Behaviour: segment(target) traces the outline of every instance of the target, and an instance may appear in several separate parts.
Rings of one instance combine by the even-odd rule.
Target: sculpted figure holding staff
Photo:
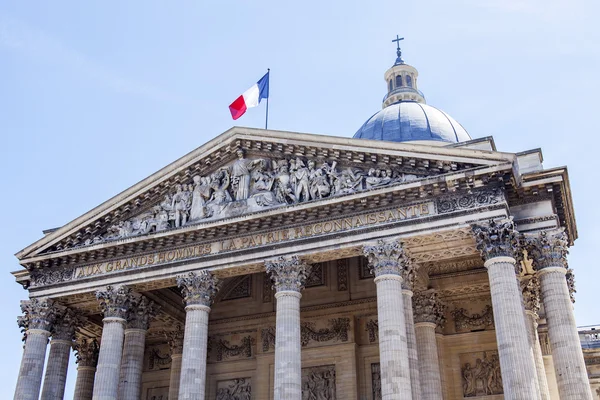
[[[245,159],[243,150],[239,149],[235,152],[238,158],[231,167],[231,174],[232,184],[234,188],[234,194],[235,200],[243,200],[248,198],[250,194],[251,170],[262,161],[260,160],[251,160]]]

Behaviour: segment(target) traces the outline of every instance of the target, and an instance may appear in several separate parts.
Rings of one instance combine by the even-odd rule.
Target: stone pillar
[[[178,324],[175,330],[164,332],[168,340],[171,352],[171,357],[170,378],[168,399],[178,399],[179,395],[181,368],[183,348],[184,332],[180,324]]]
[[[18,318],[18,324],[24,333],[24,350],[14,396],[14,400],[38,400],[39,397],[48,339],[51,334],[51,327],[55,319],[58,310],[52,300],[35,298],[30,300],[21,301],[21,309],[24,315]]]
[[[186,306],[186,321],[185,325],[179,394],[179,400],[205,400],[205,386],[208,336],[208,319],[212,300],[218,289],[218,280],[210,271],[202,270],[197,273],[191,272],[187,275],[177,277],[177,284],[181,289]]]
[[[436,334],[436,328],[443,325],[444,321],[444,305],[439,301],[438,293],[434,290],[428,290],[418,293],[413,300],[415,320],[416,340],[418,352],[420,378],[421,380],[421,398],[425,400],[443,400],[442,385],[438,353]]]
[[[105,290],[101,290],[96,293],[96,297],[100,301],[100,305],[104,315],[102,335],[93,391],[93,400],[116,400],[118,395],[118,389],[120,369],[123,349],[125,323],[132,296],[131,289],[125,286],[107,286]]]
[[[302,262],[297,257],[285,258],[281,257],[275,261],[266,261],[266,271],[274,282],[276,303],[276,323],[274,381],[274,400],[302,400],[301,373],[300,301],[302,290],[311,267]]]
[[[541,293],[548,329],[548,333],[560,396],[564,400],[575,399],[580,400],[592,400],[592,395],[574,317],[571,296],[567,279],[567,264],[568,242],[566,234],[562,230],[544,231],[538,234],[526,236],[525,240],[528,252],[540,281]],[[572,284],[572,272],[570,276]]]
[[[534,360],[541,398],[543,400],[551,400],[550,396],[542,352],[539,339],[538,330],[538,313],[540,306],[540,290],[538,278],[534,276],[530,276],[522,279],[521,283],[523,298],[525,309],[526,326],[528,331],[529,343]]]
[[[94,378],[98,361],[99,347],[97,340],[93,339],[81,338],[75,345],[77,368],[77,376],[76,380],[73,400],[92,400],[94,383]]]
[[[124,334],[124,342],[119,379],[118,396],[119,400],[139,400],[141,393],[141,382],[143,366],[146,333],[149,326],[150,319],[156,315],[158,311],[158,307],[144,296],[137,295],[132,298],[127,316],[126,328]]]
[[[407,332],[404,312],[398,312],[404,310],[402,291],[403,272],[408,264],[408,259],[403,249],[397,241],[386,242],[379,240],[377,245],[365,246],[362,251],[367,258],[371,269],[374,273],[377,293],[380,368],[382,400],[400,399],[407,400],[412,400],[412,392],[410,376],[410,367],[408,355]]]
[[[416,269],[412,263],[408,263],[403,273],[402,291],[407,340],[407,347],[410,370],[412,400],[421,400],[421,386],[420,379],[419,362],[416,338],[413,311],[413,290],[416,273]]]
[[[76,329],[82,324],[83,320],[79,312],[66,308],[58,313],[51,331],[52,335],[52,339],[50,342],[50,349],[41,398],[43,400],[62,400],[64,396],[70,353],[75,337]]]
[[[539,400],[540,396],[533,356],[530,349],[519,284],[517,279],[516,260],[518,253],[517,233],[511,220],[497,222],[492,220],[487,224],[473,227],[477,246],[485,261],[484,265],[488,271],[495,324],[495,328],[504,390],[504,399],[509,400]]]

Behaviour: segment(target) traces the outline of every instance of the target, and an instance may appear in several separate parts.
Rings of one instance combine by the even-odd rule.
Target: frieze
[[[251,358],[252,356],[252,348],[256,341],[250,336],[244,336],[241,340],[239,344],[231,344],[229,340],[212,338],[216,352],[216,361],[223,361],[228,359],[232,357]]]
[[[318,342],[322,343],[331,341],[336,342],[347,342],[349,339],[350,319],[346,317],[329,319],[326,328],[316,328],[317,324],[313,322],[301,322],[301,343],[302,347],[308,346],[312,342]],[[261,338],[263,353],[275,348],[276,331],[274,326],[261,329]]]
[[[464,354],[460,355],[461,363],[461,372],[463,387],[463,398],[503,394],[503,386],[498,353],[495,351],[486,351],[478,353]]]
[[[324,366],[302,368],[301,373],[302,395],[302,400],[336,400],[336,374],[335,365],[328,365]]]
[[[251,377],[244,377],[242,378],[236,378],[224,381],[218,381],[217,385],[216,395],[215,400],[251,400],[252,396],[251,391]]]
[[[470,330],[490,327],[494,327],[493,310],[492,305],[486,305],[481,313],[469,313],[465,308],[458,308],[452,311],[452,315],[454,319],[455,328],[457,331]]]
[[[467,194],[460,196],[446,196],[436,199],[436,203],[437,209],[439,214],[471,209],[484,206],[492,205],[504,201],[504,194],[500,188],[493,188],[473,193],[475,194]]]

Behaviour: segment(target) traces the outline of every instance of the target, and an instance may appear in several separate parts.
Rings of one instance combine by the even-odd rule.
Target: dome
[[[455,143],[472,140],[466,130],[456,121],[446,113],[432,106],[414,101],[400,101],[386,107],[369,118],[355,134],[354,138],[400,142],[419,141],[425,140],[451,143]]]

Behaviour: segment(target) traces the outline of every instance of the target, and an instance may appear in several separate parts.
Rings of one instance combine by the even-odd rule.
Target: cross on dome
[[[392,42],[396,42],[397,46],[397,58],[395,64],[403,64],[404,62],[401,57],[400,41],[405,39],[402,37],[401,39],[398,34],[396,37],[396,39],[392,40]]]

